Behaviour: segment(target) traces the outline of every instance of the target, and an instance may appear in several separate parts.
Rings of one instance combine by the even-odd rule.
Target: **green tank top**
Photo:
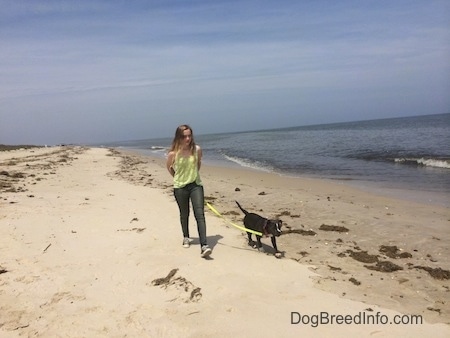
[[[174,164],[173,166],[175,171],[174,180],[174,188],[181,188],[189,184],[194,182],[199,185],[203,185],[202,184],[198,169],[197,150],[193,153],[195,154],[188,157],[179,156],[179,154],[176,154]]]

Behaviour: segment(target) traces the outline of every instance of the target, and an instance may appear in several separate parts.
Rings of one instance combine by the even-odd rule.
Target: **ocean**
[[[195,141],[203,148],[203,162],[219,166],[242,167],[289,176],[328,179],[343,182],[364,188],[388,190],[419,197],[440,196],[438,202],[445,205],[450,199],[450,114],[430,115],[305,126],[268,130],[202,135],[195,135]],[[137,150],[140,154],[164,157],[173,137],[119,142],[107,145]]]

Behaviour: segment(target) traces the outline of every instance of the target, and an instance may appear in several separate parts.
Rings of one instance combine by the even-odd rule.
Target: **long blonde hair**
[[[171,146],[170,151],[174,151],[176,154],[182,147],[182,142],[184,139],[184,134],[183,134],[185,130],[190,130],[191,132],[191,136],[190,151],[192,155],[194,154],[196,147],[196,145],[194,139],[194,135],[192,129],[189,125],[183,124],[185,125],[180,125],[176,130],[174,138]]]

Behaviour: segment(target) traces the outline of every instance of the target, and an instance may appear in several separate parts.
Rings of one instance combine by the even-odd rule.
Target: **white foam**
[[[450,169],[450,165],[449,161],[443,160],[427,159],[423,159],[423,158],[418,160],[418,163],[426,166],[433,167]]]
[[[233,157],[223,154],[223,155],[226,159],[239,165],[243,167],[245,167],[261,171],[268,172],[273,172],[274,170],[273,168],[266,166],[261,163],[257,162],[253,162],[249,160],[235,157]]]
[[[450,161],[448,160],[431,159],[419,158],[396,158],[395,161],[397,163],[409,163],[426,166],[426,167],[430,167],[441,168],[450,169]]]

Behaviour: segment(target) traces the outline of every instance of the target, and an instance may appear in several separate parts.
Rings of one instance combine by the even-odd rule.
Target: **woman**
[[[167,160],[167,169],[174,179],[174,195],[178,205],[180,213],[180,221],[184,238],[183,243],[183,247],[187,248],[190,246],[189,231],[189,218],[190,210],[189,201],[191,201],[197,225],[202,257],[208,257],[212,252],[211,248],[207,245],[206,232],[206,225],[204,213],[204,192],[199,173],[201,165],[202,153],[202,149],[195,143],[192,129],[187,125],[182,125],[177,128]]]

